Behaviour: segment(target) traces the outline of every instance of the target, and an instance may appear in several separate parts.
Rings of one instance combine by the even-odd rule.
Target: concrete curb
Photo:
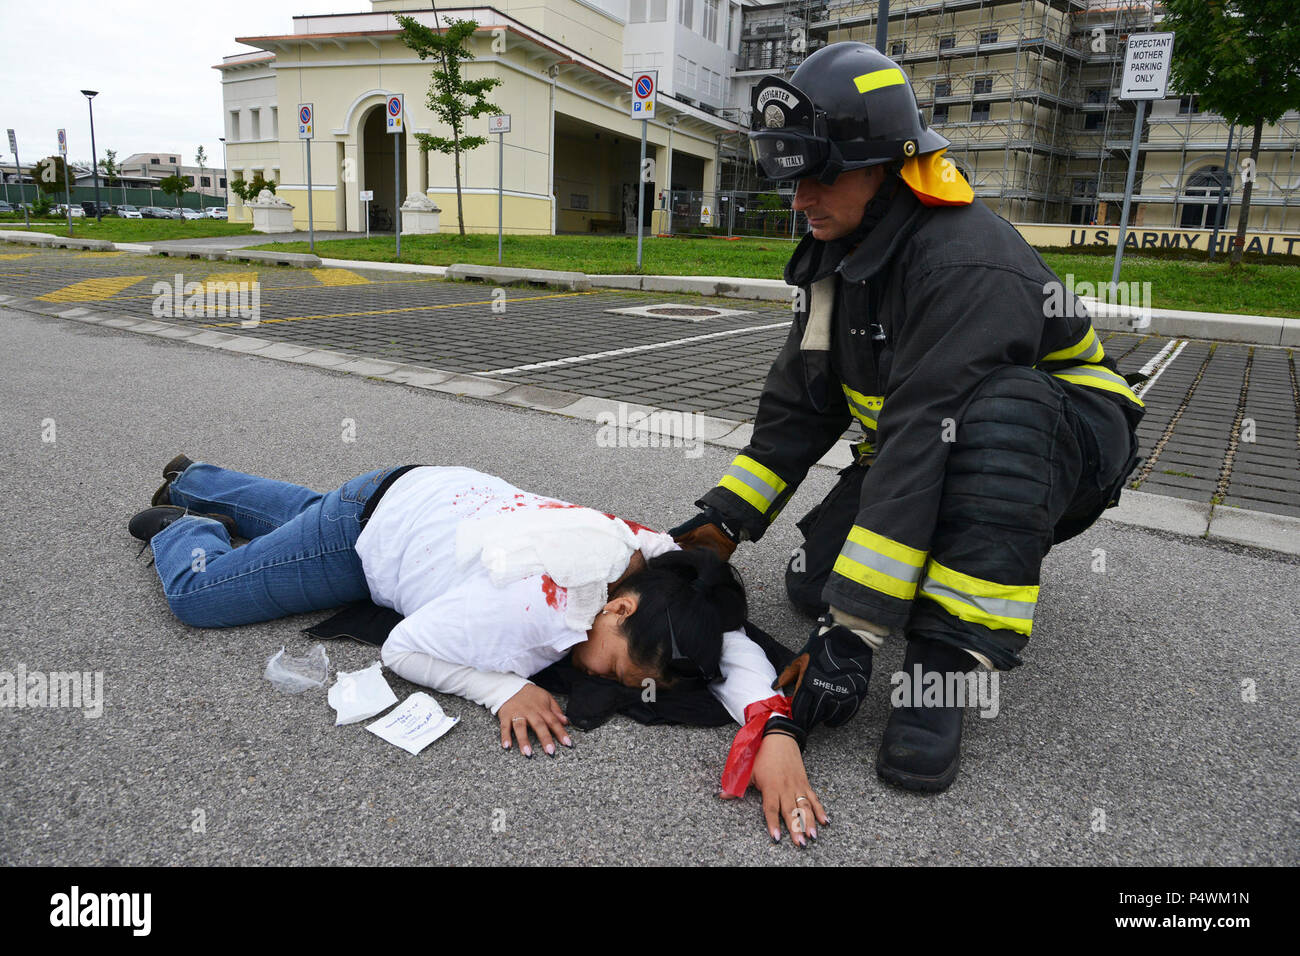
[[[518,268],[490,265],[455,263],[445,268],[445,278],[455,281],[479,281],[501,285],[527,283],[562,287],[574,291],[588,291],[591,287],[591,281],[585,273],[576,272]]]
[[[752,437],[753,424],[579,394],[527,384],[514,384],[495,378],[367,358],[235,334],[179,325],[151,319],[98,312],[82,307],[54,311],[36,307],[30,300],[10,301],[5,308],[188,342],[192,344],[301,365],[318,367],[454,396],[494,402],[595,423],[619,430],[619,440],[635,447],[681,447],[687,456],[701,443],[741,450]],[[1104,513],[1104,521],[1253,547],[1300,556],[1300,518],[1221,506],[1130,490],[1123,492],[1119,506]],[[842,439],[816,464],[838,470],[852,462],[851,444]]]

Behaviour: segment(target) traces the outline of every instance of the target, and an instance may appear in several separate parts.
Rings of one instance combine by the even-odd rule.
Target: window
[[[195,184],[195,177],[191,175],[187,175],[183,177],[189,186],[193,187]]]
[[[646,22],[647,18],[647,0],[630,0],[628,23],[639,23]]]
[[[1221,229],[1226,223],[1226,218],[1231,199],[1231,189],[1232,177],[1221,166],[1209,166],[1191,175],[1184,190],[1184,204],[1180,213],[1180,225],[1186,228],[1214,228],[1217,219]]]
[[[160,159],[155,157],[150,159],[150,164],[155,165],[160,165]]]
[[[173,156],[174,157],[169,157],[169,163],[174,164],[178,163],[178,158]]]
[[[990,44],[998,42],[998,30],[989,30],[987,31],[982,31],[979,36],[979,44]]]
[[[741,31],[743,23],[739,4],[732,3],[730,6],[731,10],[731,15],[729,28],[730,32],[730,36],[729,49],[733,52],[739,52]]]
[[[987,77],[983,78],[976,78],[973,82],[973,94],[986,94],[992,92],[992,78]]]
[[[932,112],[931,125],[948,123],[948,110],[949,108],[947,104],[938,104],[933,107]]]
[[[227,185],[227,181],[225,177],[221,177],[218,182],[219,182],[219,188],[224,190]]]
[[[702,32],[705,39],[710,42],[717,43],[718,0],[704,0],[703,9],[703,28]]]
[[[698,84],[697,69],[697,64],[694,60],[687,59],[686,63],[687,75],[687,86],[693,88],[697,88]]]
[[[252,109],[250,112],[250,125],[251,139],[260,141],[261,137],[260,109]]]
[[[1093,131],[1098,130],[1103,128],[1103,122],[1104,116],[1100,113],[1088,113],[1084,119],[1084,130]]]
[[[1092,87],[1087,90],[1085,102],[1092,105],[1097,105],[1106,103],[1109,96],[1109,87]]]
[[[271,107],[271,138],[273,139],[278,138],[278,107]]]
[[[649,20],[652,22],[665,22],[667,15],[667,0],[650,0],[650,7]]]
[[[955,35],[948,35],[939,38],[939,50],[945,50],[955,48]]]
[[[693,0],[678,0],[678,23],[688,28],[692,28],[693,24]]]
[[[971,118],[971,122],[987,122],[990,118],[990,108],[988,103],[976,104],[972,107]]]
[[[211,187],[211,182],[210,177],[204,176],[200,178],[200,185],[203,187]]]
[[[1196,114],[1200,112],[1199,103],[1199,97],[1195,95],[1181,97],[1179,101],[1179,114]]]
[[[934,87],[934,97],[946,97],[951,95],[951,81],[945,80],[935,82]]]
[[[902,56],[906,51],[906,42],[895,42],[891,44],[890,51],[890,56],[896,58]]]
[[[230,116],[230,125],[229,138],[232,143],[241,140],[240,131],[240,110],[231,110],[229,114]]]
[[[686,82],[686,60],[684,56],[678,54],[676,58],[674,75],[675,81],[678,86],[685,86]]]

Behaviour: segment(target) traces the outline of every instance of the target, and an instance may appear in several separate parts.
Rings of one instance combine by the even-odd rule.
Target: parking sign
[[[307,140],[313,139],[314,115],[313,104],[308,103],[298,105],[299,130],[298,134],[300,139]]]
[[[648,120],[654,118],[657,92],[657,71],[642,71],[633,75],[633,92],[631,106],[631,118]]]
[[[67,151],[66,131],[60,128],[57,132],[59,152],[61,156],[66,157]]]
[[[388,97],[386,106],[387,128],[388,133],[401,133],[404,128],[404,96],[400,94],[393,94]]]

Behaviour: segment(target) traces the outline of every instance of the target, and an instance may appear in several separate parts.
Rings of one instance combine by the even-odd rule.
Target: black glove
[[[705,508],[695,517],[670,530],[669,534],[683,549],[705,548],[714,552],[724,561],[728,561],[733,553],[740,538],[726,527],[720,514],[714,508]]]
[[[806,646],[777,679],[774,688],[784,688],[793,682],[792,719],[808,732],[823,721],[830,727],[842,726],[855,714],[867,692],[872,662],[872,649],[853,631],[841,625],[833,625],[827,617],[814,626]]]

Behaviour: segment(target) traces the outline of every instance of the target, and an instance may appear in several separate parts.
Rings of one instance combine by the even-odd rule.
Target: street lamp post
[[[81,90],[82,95],[87,96],[90,119],[90,127],[92,146],[92,168],[95,196],[96,220],[102,223],[102,209],[100,202],[99,184],[93,120],[93,98],[97,95],[97,91],[89,90]]]
[[[226,152],[226,137],[220,137],[219,140],[222,144],[223,152],[223,171],[228,174],[224,177],[226,184],[224,190],[224,197],[225,207],[227,211],[227,217],[229,218],[229,178],[228,168],[226,168],[227,161]]]

